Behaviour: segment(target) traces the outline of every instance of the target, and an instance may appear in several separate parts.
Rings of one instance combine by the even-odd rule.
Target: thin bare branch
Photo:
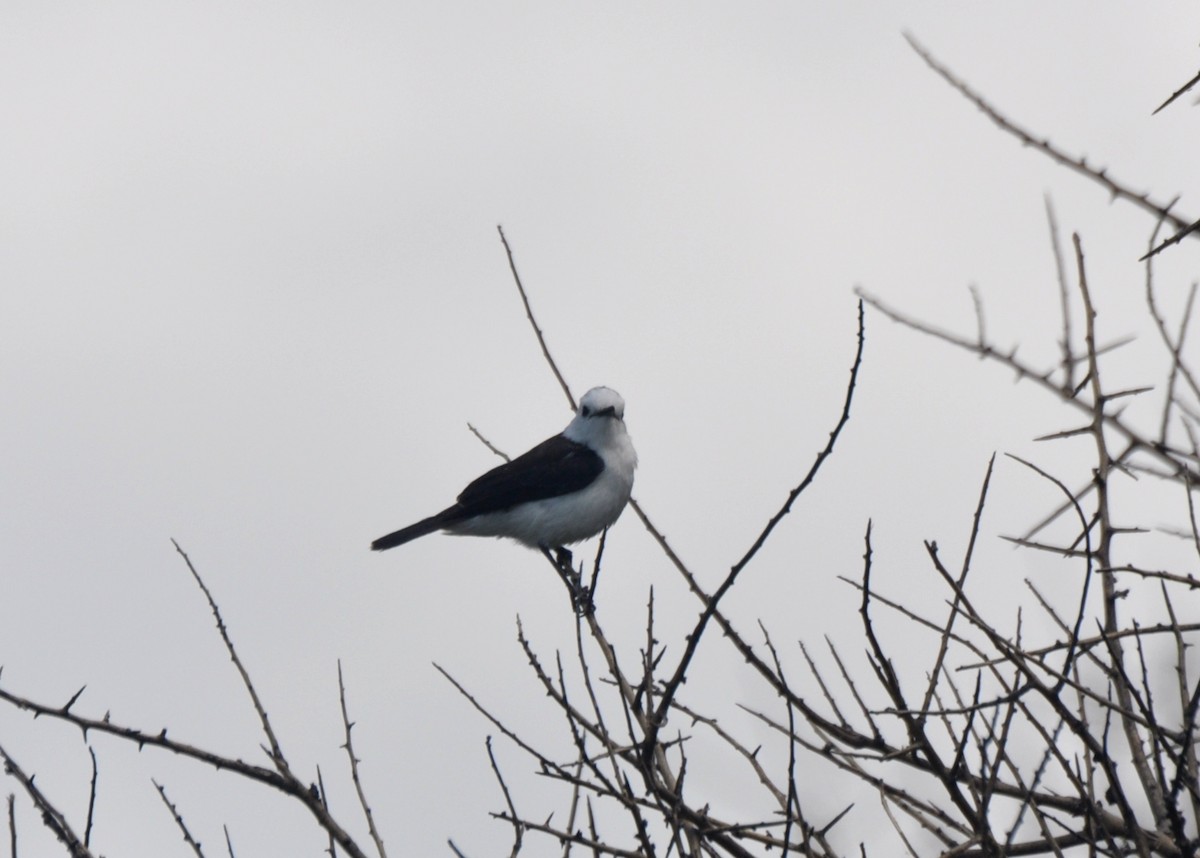
[[[1002,352],[991,345],[980,348],[971,340],[909,317],[860,289],[855,291],[866,303],[897,323],[1003,365],[1014,371],[1019,380],[1029,380],[1051,392],[1067,403],[1091,416],[1093,408],[1091,402],[1065,392],[1051,380],[1052,371],[1037,371],[1016,359],[1014,352]],[[1123,437],[1133,449],[1165,464],[1170,474],[1179,475],[1183,469],[1188,469],[1193,483],[1200,483],[1200,473],[1194,467],[1195,458],[1179,448],[1149,439],[1130,427],[1117,413],[1104,413],[1104,424]]]
[[[1200,82],[1200,73],[1199,73],[1181,87],[1172,93],[1165,101],[1152,111],[1153,116],[1164,109]]]
[[[511,461],[511,457],[494,445],[472,424],[468,423],[468,429],[489,451],[506,462]]]
[[[162,800],[181,832],[184,840],[198,858],[205,858],[200,843],[193,837],[176,805],[170,801],[163,786],[152,779],[152,781]]]
[[[1160,253],[1164,250],[1179,243],[1184,239],[1200,230],[1200,219],[1187,225],[1166,239],[1139,258],[1139,261],[1146,261]]]
[[[1076,158],[1068,155],[1045,139],[1039,139],[1007,118],[941,63],[910,34],[906,33],[904,37],[912,48],[932,70],[972,103],[1003,131],[1015,137],[1024,144],[1046,155],[1056,162],[1090,179],[1105,188],[1112,197],[1126,200],[1149,212],[1174,224],[1181,229],[1189,225],[1189,220],[1171,214],[1168,206],[1151,201],[1148,193],[1137,193],[1108,177],[1106,168],[1097,169],[1088,164],[1085,158]]]
[[[501,225],[497,229],[505,251],[514,280],[526,312],[527,317],[532,327],[544,357],[556,378],[573,412],[577,410],[577,403],[567,383],[551,355],[543,333],[535,320],[532,309],[522,282],[517,270],[513,253]]]
[[[1073,237],[1080,293],[1084,303],[1085,345],[1089,359],[1089,376],[1091,380],[1093,409],[1093,435],[1095,442],[1097,463],[1094,470],[1099,526],[1099,537],[1095,557],[1099,568],[1111,568],[1112,542],[1115,534],[1110,517],[1109,494],[1109,477],[1112,461],[1109,455],[1105,433],[1104,408],[1106,400],[1101,386],[1099,366],[1095,352],[1095,336],[1094,329],[1096,314],[1088,284],[1081,239],[1076,232]],[[1166,812],[1134,722],[1123,714],[1120,721],[1128,742],[1134,766],[1153,811],[1156,825],[1161,826]],[[1101,572],[1101,581],[1104,597],[1104,613],[1103,628],[1106,635],[1119,631],[1118,608],[1118,595],[1113,574]],[[1114,686],[1122,713],[1131,713],[1133,709],[1133,690],[1128,682],[1114,677]],[[1123,655],[1120,640],[1115,638],[1107,641],[1118,676],[1123,676]],[[1144,838],[1137,838],[1139,853],[1147,856],[1150,848]]]
[[[248,693],[270,747],[270,756],[277,769],[286,777],[289,773],[286,760],[268,716],[248,672],[234,646],[216,601],[188,556],[173,538],[172,543],[178,553],[183,559],[189,571],[208,603],[216,624],[217,629]]]
[[[374,816],[364,790],[360,776],[359,767],[360,761],[354,750],[351,733],[354,723],[349,719],[341,660],[337,662],[339,702],[344,730],[345,741],[342,747],[348,755],[351,776],[359,803],[368,826],[369,833],[381,858],[386,858],[386,852],[383,841],[375,824]]]
[[[25,791],[39,811],[44,825],[50,829],[67,850],[72,858],[93,858],[93,854],[80,838],[75,833],[65,816],[36,785],[34,776],[28,775],[24,771],[4,747],[0,745],[0,757],[3,761],[5,773],[15,778]],[[12,820],[12,801],[10,797],[10,825],[14,854],[16,841],[15,824]]]
[[[1050,234],[1051,245],[1055,263],[1056,277],[1059,291],[1062,332],[1060,343],[1061,354],[1062,386],[1063,390],[1071,390],[1075,387],[1074,370],[1077,360],[1073,352],[1072,319],[1068,284],[1057,220],[1050,196],[1045,194],[1044,202]]]
[[[509,819],[512,825],[514,833],[514,842],[509,854],[513,858],[518,855],[522,845],[524,830],[510,792],[501,773],[493,751],[491,737],[487,736],[485,744],[492,770],[501,788],[508,809]]]
[[[847,424],[865,345],[865,327],[863,301],[858,303],[858,328],[856,353],[850,372],[842,411],[825,447],[820,451],[805,477],[789,494],[783,505],[770,520],[747,552],[732,568],[722,583],[706,601],[705,607],[688,638],[685,650],[674,672],[665,684],[647,735],[645,749],[648,753],[656,742],[659,729],[678,689],[684,679],[708,622],[712,619],[723,596],[731,589],[741,572],[754,557],[778,524],[790,511],[797,498],[811,484],[824,461],[830,456],[843,427]]]
[[[88,808],[84,836],[84,844],[90,848],[90,841],[94,818],[98,779],[98,764],[94,748],[89,744],[88,749],[92,767],[92,775],[90,783]]]
[[[8,822],[10,845],[10,858],[18,858],[17,841],[18,843],[16,822],[15,815],[15,794],[11,793],[7,796]]]
[[[959,612],[959,601],[956,593],[940,637],[938,650],[921,706],[921,712],[928,709],[941,676],[946,657],[953,639],[953,628]],[[994,452],[988,463],[974,515],[973,522],[958,581],[958,590],[961,591],[969,570],[981,524],[983,511],[995,463]]]

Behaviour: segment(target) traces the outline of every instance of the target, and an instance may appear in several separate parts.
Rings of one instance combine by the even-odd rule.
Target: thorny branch
[[[35,776],[27,774],[4,747],[0,744],[0,758],[3,762],[4,773],[14,778],[26,792],[41,815],[43,824],[50,829],[72,858],[92,858],[93,854],[75,832],[65,816],[35,783]],[[16,856],[16,834],[15,819],[13,815],[13,803],[10,797],[9,812],[11,838],[13,846],[13,855]]]
[[[182,557],[190,574],[207,601],[219,634],[245,686],[268,742],[265,749],[272,766],[267,767],[224,755],[169,737],[167,727],[155,732],[116,723],[107,715],[98,719],[76,713],[73,708],[82,693],[82,688],[61,706],[50,706],[0,687],[0,699],[37,717],[42,716],[68,723],[78,728],[86,739],[90,732],[109,735],[141,749],[147,747],[159,748],[270,787],[303,805],[320,827],[350,858],[366,858],[365,853],[346,830],[330,813],[316,785],[308,784],[296,776],[274,732],[250,675],[235,647],[216,600],[191,561],[178,544],[172,541],[178,554]],[[27,778],[26,787],[47,824],[72,851],[72,855],[90,854],[70,829],[65,816],[34,787],[32,778]],[[18,776],[19,768],[0,748],[8,773]]]
[[[165,805],[182,834],[184,840],[198,858],[204,858],[204,854],[200,843],[193,837],[176,805],[168,798],[165,788],[156,781],[152,781],[164,805]]]
[[[1037,137],[1008,118],[937,59],[912,35],[906,33],[904,37],[912,48],[935,73],[971,102],[1001,130],[1017,138],[1023,144],[1043,153],[1059,164],[1082,175],[1105,188],[1113,198],[1123,199],[1172,224],[1179,229],[1185,229],[1191,225],[1189,219],[1171,213],[1170,205],[1156,202],[1146,193],[1138,193],[1131,190],[1124,184],[1110,178],[1106,168],[1097,168],[1089,164],[1085,157],[1072,157],[1046,139]]]
[[[850,708],[807,652],[803,656],[831,714],[810,705],[784,676],[785,666],[767,635],[768,659],[761,656],[720,609],[721,600],[760,541],[714,592],[708,592],[638,504],[633,509],[704,609],[673,669],[665,669],[650,613],[637,674],[627,674],[594,613],[579,619],[604,658],[590,665],[580,644],[580,680],[591,702],[586,711],[571,702],[566,674],[546,672],[523,634],[521,643],[548,696],[558,706],[579,757],[544,768],[572,785],[573,807],[581,789],[634,810],[636,836],[628,846],[597,833],[594,814],[590,837],[546,822],[527,826],[604,854],[658,854],[660,847],[647,838],[647,812],[656,812],[667,832],[669,853],[736,854],[712,839],[713,809],[684,786],[694,735],[660,736],[668,711],[683,712],[750,769],[776,809],[777,823],[722,826],[740,841],[811,854],[843,854],[827,839],[817,842],[792,799],[797,749],[876,789],[901,841],[916,855],[924,849],[902,820],[911,820],[948,855],[1063,855],[1076,846],[1107,854],[1194,855],[1200,791],[1195,785],[1193,725],[1200,693],[1181,683],[1179,729],[1157,713],[1145,667],[1139,677],[1124,668],[1120,641],[1134,641],[1139,651],[1153,634],[1176,638],[1180,668],[1197,625],[1176,620],[1129,625],[1118,612],[1117,574],[1133,574],[1191,586],[1193,575],[1114,562],[1113,539],[1145,528],[1116,525],[1110,512],[1113,474],[1145,472],[1191,485],[1198,477],[1196,452],[1141,431],[1128,412],[1107,406],[1140,391],[1104,388],[1102,358],[1122,345],[1098,346],[1079,237],[1074,242],[1084,333],[1081,352],[1073,339],[1073,314],[1055,221],[1047,203],[1058,268],[1063,331],[1057,370],[1040,370],[990,343],[978,295],[976,336],[959,337],[906,316],[867,296],[864,301],[899,323],[1006,365],[1087,416],[1087,425],[1046,434],[1047,439],[1092,435],[1098,463],[1082,490],[1073,490],[1035,464],[1024,462],[1054,483],[1067,499],[1034,533],[1073,509],[1078,529],[1068,545],[1025,537],[1015,543],[1082,559],[1078,593],[1067,617],[1040,601],[1066,639],[1043,643],[1003,628],[968,595],[967,571],[979,535],[987,482],[976,509],[961,572],[953,574],[944,566],[935,542],[926,542],[930,560],[947,591],[949,612],[939,623],[877,591],[867,567],[862,583],[863,625],[875,681],[890,705],[874,706],[835,648],[830,647]],[[758,715],[787,741],[787,786],[771,777],[760,752],[702,708],[678,699],[686,678],[695,680],[692,656],[710,620],[788,706],[782,723]],[[911,705],[896,655],[865,608],[872,602],[884,604],[934,636],[935,652],[916,706]],[[1171,223],[1187,225],[1164,207],[1016,127],[913,43],[926,61],[1007,131]],[[1088,586],[1094,574],[1104,583],[1101,634],[1085,635],[1092,607]],[[1171,376],[1191,380],[1181,353],[1186,317],[1175,334],[1162,333],[1172,357]],[[898,787],[897,766],[927,779],[917,790]],[[621,716],[607,716],[601,689],[613,688]],[[962,670],[974,671],[974,691],[964,695],[954,677]],[[1109,734],[1112,725],[1125,725],[1127,759]],[[1100,687],[1080,670],[1081,659],[1104,670]],[[1136,461],[1135,453],[1166,467],[1151,471]],[[795,498],[763,529],[764,540]],[[1141,800],[1159,809],[1141,821]],[[1190,816],[1177,810],[1180,797],[1191,803]],[[789,833],[793,828],[806,836],[796,843]],[[1109,432],[1122,443],[1111,451]],[[563,376],[546,354],[556,379]]]
[[[1106,362],[1117,346],[1099,346],[1094,323],[1098,290],[1090,283],[1079,236],[1073,238],[1080,309],[1074,306],[1053,211],[1046,203],[1063,317],[1059,360],[1049,369],[1034,367],[991,341],[980,292],[972,290],[976,321],[973,336],[945,332],[864,295],[859,304],[858,345],[840,418],[811,468],[716,589],[708,591],[635,500],[631,506],[702,609],[683,640],[661,640],[655,614],[677,608],[676,594],[652,591],[646,603],[645,635],[632,652],[605,630],[608,618],[590,601],[576,615],[572,657],[542,655],[518,622],[517,641],[547,705],[560,718],[561,742],[544,720],[535,736],[523,735],[443,670],[443,674],[548,783],[563,790],[562,810],[543,814],[500,769],[490,737],[485,747],[504,802],[492,816],[512,831],[512,857],[537,839],[569,855],[635,856],[868,855],[861,832],[884,820],[892,826],[891,851],[951,856],[1068,855],[1196,856],[1200,848],[1197,750],[1200,685],[1189,662],[1200,628],[1194,621],[1200,588],[1194,571],[1137,562],[1132,534],[1148,530],[1116,519],[1127,478],[1150,473],[1181,493],[1188,512],[1185,536],[1200,550],[1192,492],[1200,482],[1196,437],[1200,391],[1183,349],[1196,288],[1172,325],[1155,304],[1149,259],[1192,232],[1194,225],[1151,199],[1014,124],[909,37],[924,62],[1006,132],[1177,229],[1171,239],[1150,241],[1146,273],[1147,305],[1168,353],[1166,396],[1157,430],[1143,431],[1127,391],[1105,385]],[[863,353],[865,304],[896,322],[1014,370],[1085,419],[1041,436],[1049,442],[1090,437],[1095,463],[1075,487],[1021,458],[1067,499],[1015,544],[1019,551],[1054,552],[1067,558],[1072,591],[1063,609],[1030,579],[1035,615],[998,616],[981,583],[984,509],[991,481],[1004,477],[989,463],[956,569],[934,539],[923,540],[928,568],[905,571],[904,596],[884,592],[894,585],[866,530],[861,574],[847,580],[859,592],[864,661],[854,662],[828,637],[830,670],[799,641],[801,670],[795,672],[762,623],[762,643],[753,646],[724,611],[726,595],[830,455],[849,416]],[[304,806],[328,838],[329,854],[366,855],[331,814],[324,788],[297,778],[212,594],[186,555],[176,546],[209,606],[265,737],[266,766],[211,751],[170,737],[75,712],[83,688],[61,705],[43,704],[0,687],[0,699],[20,709],[143,748],[157,748],[271,788]],[[783,706],[772,716],[732,699],[728,677],[707,677],[694,655],[713,626]],[[37,783],[1,746],[0,760],[70,855],[89,856],[97,769],[83,839]],[[381,857],[384,844],[361,786],[339,663],[339,688],[346,754],[365,824]],[[575,401],[537,323],[507,237],[499,230],[511,273],[541,352],[569,403]],[[760,791],[729,797],[697,775],[713,757],[722,773],[741,765]],[[1125,600],[1131,580],[1152,583],[1161,597],[1161,615],[1146,616]],[[810,799],[818,790],[848,794],[827,817],[815,822]],[[551,556],[567,582],[580,582],[585,568]],[[1156,671],[1164,649],[1173,653],[1169,695]],[[160,786],[160,794],[196,854],[201,848]],[[18,848],[14,797],[8,798],[11,852]],[[1191,443],[1173,443],[1167,432],[1177,424]],[[909,633],[898,642],[884,612]],[[590,580],[598,579],[603,555],[597,551]],[[1082,321],[1083,344],[1073,341]]]

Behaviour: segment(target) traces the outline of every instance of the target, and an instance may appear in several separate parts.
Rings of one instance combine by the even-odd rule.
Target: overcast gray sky
[[[503,224],[550,346],[577,394],[598,383],[620,390],[641,462],[634,494],[704,581],[716,583],[801,476],[836,420],[854,347],[855,285],[946,327],[974,330],[968,284],[979,286],[994,338],[1049,366],[1056,359],[1057,295],[1042,195],[1052,195],[1064,233],[1082,233],[1106,338],[1144,330],[1139,265],[1153,222],[1005,136],[926,68],[900,35],[906,29],[1016,120],[1196,216],[1198,118],[1189,97],[1154,118],[1149,112],[1197,69],[1195,4],[1054,2],[682,3],[7,3],[0,11],[0,656],[5,687],[57,702],[87,684],[78,708],[253,759],[257,726],[195,588],[168,540],[179,539],[213,589],[293,760],[320,767],[352,819],[336,701],[336,658],[344,662],[366,787],[392,854],[444,855],[448,836],[473,855],[490,855],[509,833],[486,814],[503,806],[483,752],[488,727],[430,666],[436,660],[522,729],[539,730],[548,711],[514,639],[516,614],[544,653],[572,646],[572,622],[561,587],[540,557],[510,544],[435,536],[380,556],[366,550],[371,539],[439,509],[495,459],[465,428],[468,421],[513,454],[559,430],[570,414],[530,335],[495,228]],[[728,607],[748,629],[759,616],[785,641],[835,636],[855,650],[855,594],[835,577],[858,574],[866,518],[874,518],[881,579],[906,588],[928,580],[920,539],[961,546],[986,461],[994,450],[1073,458],[1029,440],[1065,422],[1043,394],[868,313],[867,353],[853,419],[821,479],[764,551]],[[94,841],[105,854],[176,855],[184,846],[148,780],[157,776],[204,839],[215,847],[227,822],[238,854],[319,855],[324,843],[309,820],[274,796],[168,757],[97,740],[102,785]],[[699,608],[630,514],[611,532],[600,604],[613,637],[636,653],[648,587],[656,589],[663,640],[677,639]],[[0,708],[0,740],[78,820],[84,812],[90,763],[77,733]],[[999,575],[1018,582],[1028,562],[997,544],[1029,517],[1031,481],[1014,466],[1001,465],[991,535]],[[693,694],[719,708],[762,694],[714,639],[696,665],[714,680]],[[22,856],[59,854],[25,800],[20,801]],[[1160,277],[1183,293],[1200,257],[1187,243],[1162,260]],[[1131,379],[1160,356],[1151,339],[1121,359]],[[504,746],[500,755],[515,780],[530,765]],[[531,808],[546,789],[524,778]]]

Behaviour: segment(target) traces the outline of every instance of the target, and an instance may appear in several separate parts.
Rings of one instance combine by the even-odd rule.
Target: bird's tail
[[[439,530],[446,524],[445,513],[439,513],[414,524],[379,538],[372,542],[371,547],[372,551],[382,551],[399,546],[417,538]]]

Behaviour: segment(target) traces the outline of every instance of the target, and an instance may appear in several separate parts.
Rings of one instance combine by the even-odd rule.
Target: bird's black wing
[[[565,495],[586,488],[606,467],[600,456],[588,446],[572,441],[561,435],[555,435],[513,460],[495,468],[470,483],[458,497],[459,519],[507,509],[522,503]]]

